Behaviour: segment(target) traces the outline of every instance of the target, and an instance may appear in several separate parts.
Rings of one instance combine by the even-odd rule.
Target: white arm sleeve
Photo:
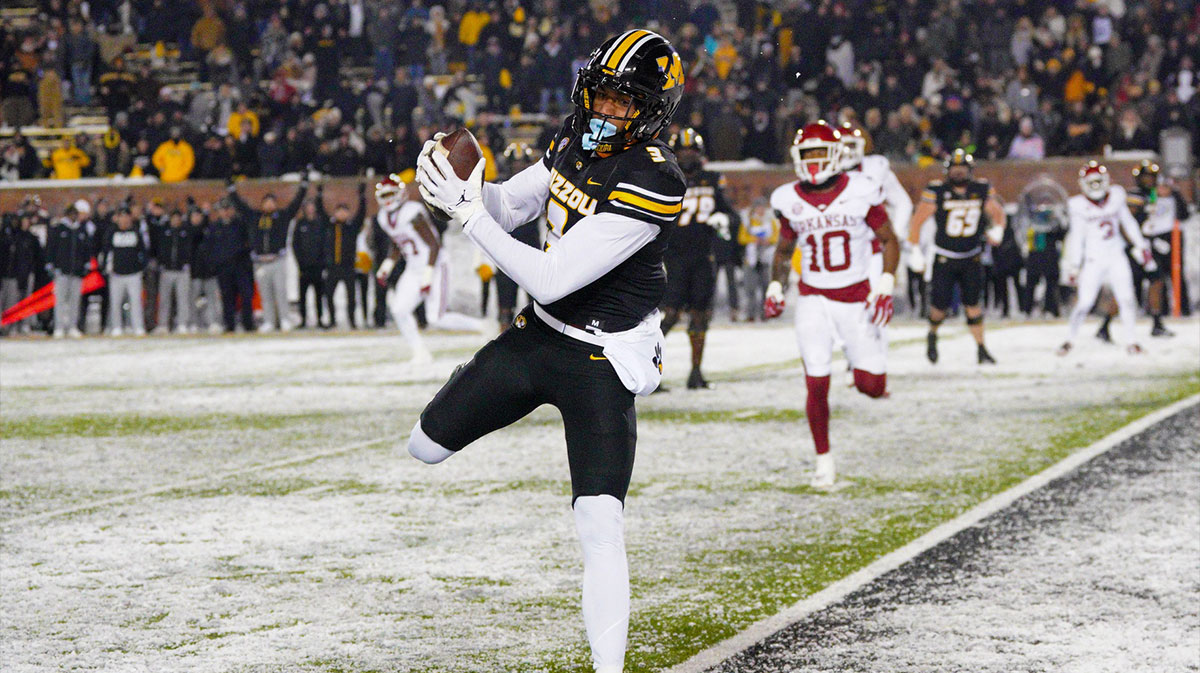
[[[545,207],[549,192],[550,174],[541,159],[503,183],[484,183],[482,193],[485,209],[506,233],[538,217]]]
[[[1084,250],[1084,238],[1086,238],[1086,232],[1082,230],[1085,225],[1084,219],[1076,215],[1074,208],[1069,205],[1068,210],[1070,224],[1064,244],[1063,258],[1066,268],[1078,270],[1082,265]]]
[[[492,218],[480,212],[465,224],[464,233],[495,261],[497,266],[542,305],[551,303],[587,285],[610,271],[657,237],[660,230],[657,226],[615,213],[602,213],[584,217],[547,251],[533,248],[513,238]]]
[[[907,229],[909,225],[914,209],[913,202],[893,171],[888,170],[884,185],[885,201],[892,210],[893,227],[901,241],[907,241],[909,233]]]

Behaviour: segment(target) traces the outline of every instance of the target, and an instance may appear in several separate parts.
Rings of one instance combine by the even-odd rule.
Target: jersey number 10
[[[808,270],[815,273],[823,271],[833,272],[842,271],[851,267],[851,250],[850,243],[851,237],[848,232],[835,230],[824,233],[821,237],[819,246],[816,234],[809,235],[804,242],[808,248]],[[840,246],[840,262],[833,262],[834,253]]]

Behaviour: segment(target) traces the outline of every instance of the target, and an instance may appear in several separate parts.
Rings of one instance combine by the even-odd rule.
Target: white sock
[[[427,464],[437,464],[452,456],[455,452],[448,450],[427,436],[423,430],[418,419],[411,432],[407,447],[409,454]]]
[[[626,648],[630,608],[629,576],[623,536],[623,508],[620,501],[609,495],[579,497],[574,503],[574,515],[583,553],[584,567],[582,598],[583,617],[596,671],[618,673],[622,670]]]

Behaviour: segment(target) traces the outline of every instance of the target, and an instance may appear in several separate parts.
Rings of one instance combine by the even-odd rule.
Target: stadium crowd
[[[65,135],[44,160],[19,130],[4,143],[0,172],[4,179],[150,174],[164,181],[235,176],[268,177],[294,172],[310,162],[327,175],[385,174],[412,167],[419,144],[435,130],[464,120],[495,146],[506,144],[517,114],[544,113],[551,128],[567,110],[574,71],[601,39],[633,24],[655,27],[679,49],[687,69],[686,94],[675,121],[696,127],[710,140],[711,159],[754,159],[778,164],[792,132],[806,119],[857,117],[874,137],[877,151],[899,161],[930,161],[959,146],[982,158],[1096,154],[1103,149],[1156,149],[1160,131],[1176,125],[1194,133],[1200,99],[1194,96],[1200,55],[1200,6],[1175,0],[1005,0],[732,2],[737,21],[726,21],[712,2],[618,0],[505,2],[338,0],[39,0],[39,14],[19,27],[6,19],[0,27],[0,114],[6,127],[61,127],[72,107],[101,106],[110,126],[103,135]],[[172,72],[185,80],[169,87],[162,79]]]

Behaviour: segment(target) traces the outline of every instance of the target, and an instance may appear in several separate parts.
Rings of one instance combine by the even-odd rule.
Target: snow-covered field
[[[551,408],[482,440],[441,466],[429,467],[396,452],[420,410],[454,368],[482,343],[477,335],[433,335],[434,365],[411,369],[397,334],[3,342],[0,346],[0,662],[5,671],[97,670],[116,671],[587,671],[578,597],[580,563],[573,531],[561,424]],[[981,371],[961,323],[944,331],[941,363],[924,361],[924,326],[903,323],[892,328],[890,399],[874,401],[835,385],[832,433],[844,487],[827,495],[804,487],[812,446],[803,414],[804,387],[790,326],[722,326],[710,334],[707,362],[716,391],[683,391],[688,345],[681,329],[668,338],[667,373],[676,390],[639,401],[639,454],[627,511],[635,610],[628,671],[662,670],[833,581],[1141,414],[1200,390],[1200,322],[1173,322],[1176,339],[1148,341],[1142,358],[1085,339],[1068,359],[1052,355],[1066,333],[1064,324],[992,325],[989,344],[1001,365]]]

